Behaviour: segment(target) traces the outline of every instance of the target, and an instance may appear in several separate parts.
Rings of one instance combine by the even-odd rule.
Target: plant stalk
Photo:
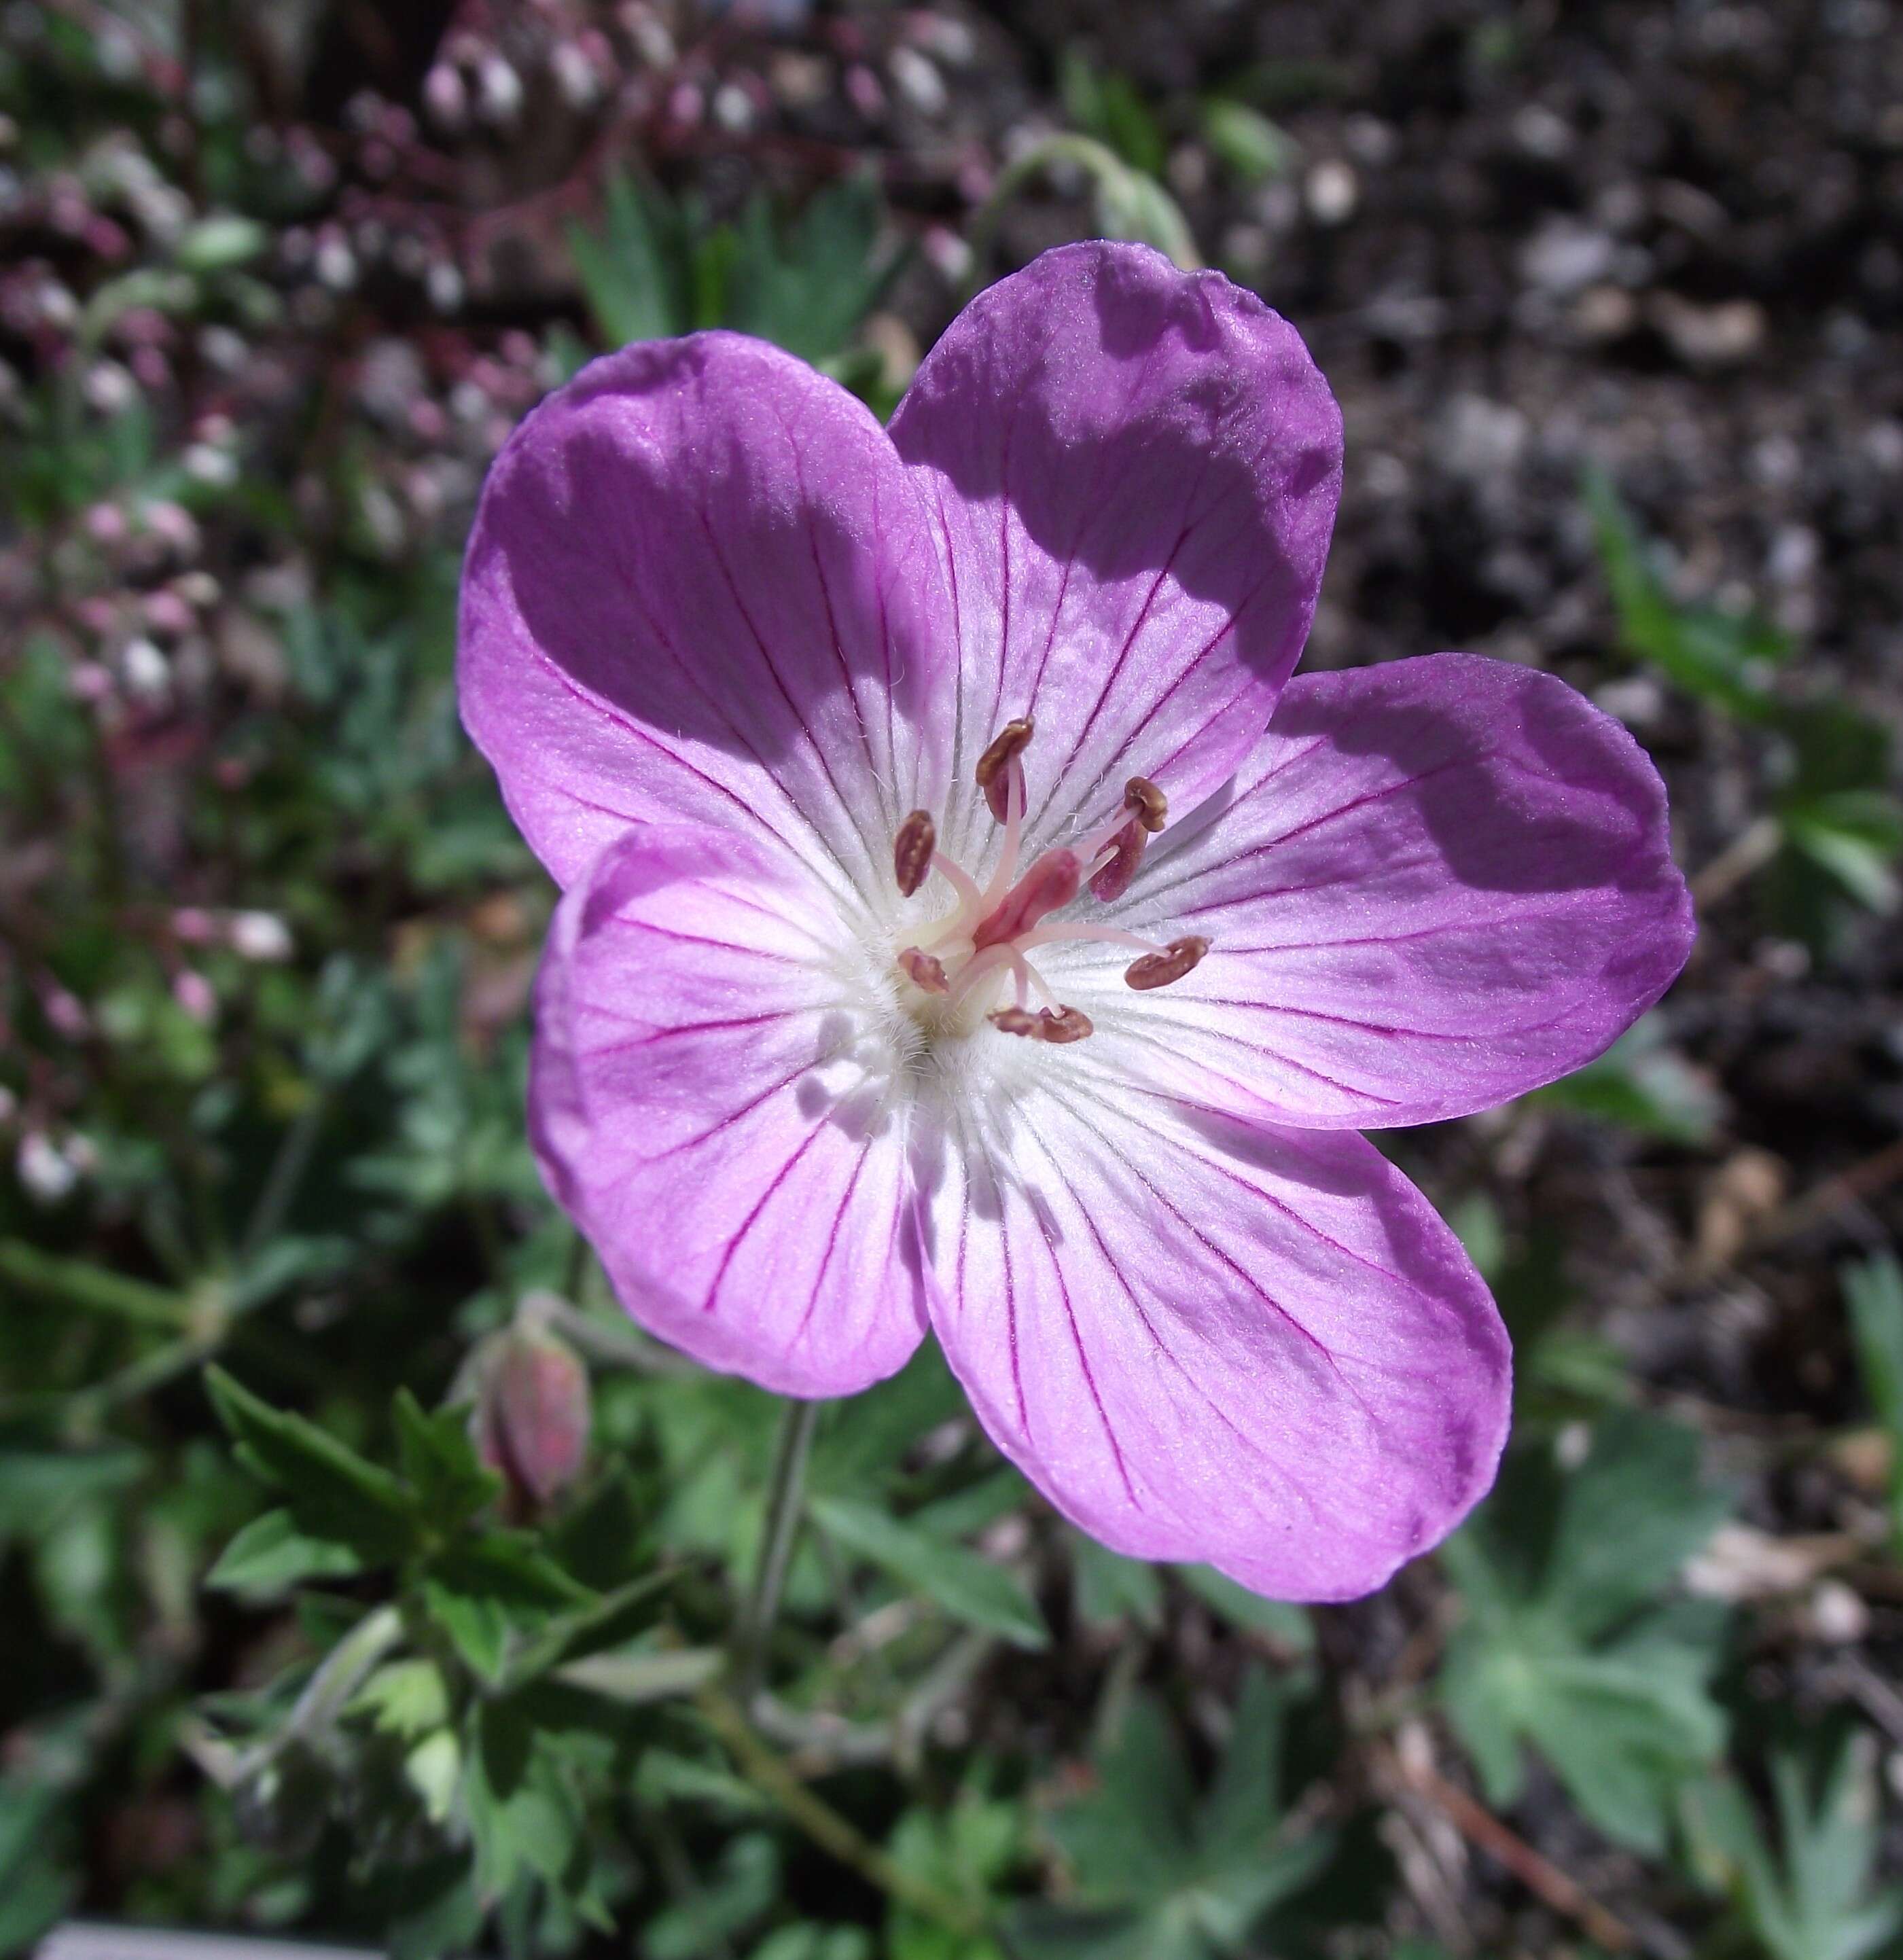
[[[737,1630],[734,1646],[741,1706],[748,1706],[764,1681],[769,1643],[777,1619],[787,1573],[801,1519],[805,1468],[821,1405],[817,1401],[791,1400],[782,1421],[769,1484],[768,1507],[753,1588]]]

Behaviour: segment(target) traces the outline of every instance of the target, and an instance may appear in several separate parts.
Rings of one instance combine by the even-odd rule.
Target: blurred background
[[[692,5],[690,0],[8,0],[0,16],[0,1952],[72,1914],[350,1939],[401,1955],[626,1953],[645,1960],[1197,1960],[1197,1956],[1700,1955],[1833,1960],[1903,1951],[1903,970],[1894,732],[1903,692],[1903,16],[1886,0],[1515,5],[1475,0]],[[552,896],[457,727],[450,677],[458,553],[484,468],[526,409],[597,350],[717,323],[777,339],[887,412],[963,299],[1052,243],[1096,234],[1144,239],[1252,287],[1300,326],[1346,410],[1347,486],[1309,661],[1335,667],[1459,646],[1556,670],[1628,724],[1666,774],[1703,934],[1675,991],[1603,1062],[1484,1118],[1383,1139],[1444,1210],[1494,1284],[1518,1342],[1516,1436],[1497,1496],[1446,1548],[1365,1603],[1313,1612],[1254,1600],[1204,1571],[1131,1565],[1069,1532],[988,1449],[935,1355],[822,1421],[780,1623],[736,1675],[719,1652],[753,1584],[778,1409],[640,1338],[539,1186],[522,1133],[526,998]]]

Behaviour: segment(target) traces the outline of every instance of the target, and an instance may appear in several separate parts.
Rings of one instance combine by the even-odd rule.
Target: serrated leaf
[[[1243,1950],[1256,1924],[1316,1877],[1333,1848],[1326,1835],[1281,1838],[1280,1743],[1285,1695],[1259,1667],[1246,1676],[1228,1748],[1211,1790],[1200,1804],[1195,1800],[1182,1753],[1160,1705],[1146,1694],[1135,1696],[1094,1758],[1096,1787],[1055,1814],[1047,1827],[1069,1866],[1073,1895],[1063,1905],[1027,1907],[1011,1915],[1011,1947],[1033,1960],[1117,1955],[1144,1960],[1163,1954],[1205,1960]]]
[[[347,1708],[346,1713],[368,1716],[379,1730],[412,1740],[441,1727],[450,1715],[448,1687],[435,1662],[423,1659],[409,1659],[386,1663],[370,1676]]]
[[[268,1598],[279,1596],[313,1580],[354,1577],[365,1570],[364,1560],[352,1545],[337,1539],[308,1535],[301,1531],[289,1507],[266,1512],[241,1529],[227,1546],[203,1583],[210,1588]]]
[[[500,1602],[492,1597],[465,1592],[431,1580],[422,1586],[422,1599],[429,1616],[450,1639],[457,1654],[479,1678],[492,1686],[500,1682],[511,1630],[509,1616]]]
[[[406,1388],[398,1390],[393,1406],[401,1465],[422,1516],[438,1531],[453,1531],[494,1499],[501,1489],[501,1479],[481,1465],[469,1435],[467,1411],[455,1409],[427,1414]]]
[[[1717,1662],[1725,1612],[1710,1602],[1656,1604],[1685,1560],[1702,1546],[1730,1507],[1724,1497],[1699,1482],[1697,1437],[1675,1424],[1622,1411],[1600,1422],[1586,1460],[1569,1475],[1558,1475],[1548,1452],[1521,1452],[1481,1513],[1442,1550],[1444,1566],[1461,1595],[1467,1617],[1452,1640],[1439,1685],[1446,1709],[1496,1805],[1514,1802],[1523,1784],[1522,1745],[1531,1745],[1548,1760],[1586,1816],[1616,1840],[1656,1853],[1664,1847],[1673,1788],[1722,1751],[1726,1723],[1706,1685]]]
[[[205,1382],[218,1412],[237,1444],[240,1459],[259,1476],[283,1491],[299,1529],[311,1538],[328,1539],[347,1545],[369,1565],[395,1562],[413,1548],[417,1535],[408,1497],[399,1479],[364,1459],[336,1438],[301,1416],[272,1408],[214,1364],[205,1370]]]
[[[850,1550],[931,1599],[952,1616],[1024,1648],[1039,1649],[1048,1644],[1048,1634],[1036,1604],[1015,1577],[973,1551],[900,1522],[872,1506],[841,1499],[819,1497],[811,1500],[809,1511],[819,1526]]]
[[[1798,1756],[1780,1755],[1771,1764],[1771,1783],[1778,1825],[1777,1852],[1762,1834],[1742,1788],[1730,1777],[1714,1778],[1686,1793],[1685,1815],[1692,1869],[1710,1887],[1730,1894],[1739,1919],[1769,1960],[1861,1960],[1887,1943],[1903,1924],[1903,1889],[1892,1885],[1873,1894],[1881,1818],[1866,1739],[1854,1735],[1844,1739],[1817,1788]]]

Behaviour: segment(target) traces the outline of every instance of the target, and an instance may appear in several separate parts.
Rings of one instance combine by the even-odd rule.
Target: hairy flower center
[[[894,873],[902,894],[909,896],[935,871],[953,889],[956,908],[896,955],[896,966],[920,994],[941,1004],[943,1014],[996,999],[1009,987],[1010,998],[986,1011],[990,1025],[1003,1032],[1061,1045],[1084,1039],[1094,1032],[1090,1019],[1076,1007],[1061,1004],[1027,956],[1036,949],[1061,943],[1091,942],[1132,949],[1140,955],[1125,970],[1125,983],[1141,991],[1168,985],[1190,972],[1208,950],[1206,938],[1185,935],[1165,945],[1113,926],[1052,918],[1087,891],[1100,902],[1114,900],[1130,887],[1148,837],[1163,828],[1167,810],[1163,792],[1143,777],[1131,778],[1118,813],[1081,843],[1049,849],[1020,870],[1026,793],[1021,757],[1033,731],[1028,718],[1008,723],[978,760],[975,778],[1004,834],[999,859],[985,885],[937,846],[935,822],[928,810],[913,811],[894,838]]]

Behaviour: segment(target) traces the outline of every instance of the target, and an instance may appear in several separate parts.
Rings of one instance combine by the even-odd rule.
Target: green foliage
[[[1777,1848],[1767,1843],[1744,1790],[1733,1777],[1715,1777],[1688,1788],[1683,1799],[1688,1859],[1694,1871],[1710,1888],[1729,1895],[1742,1933],[1767,1960],[1859,1960],[1888,1946],[1903,1923],[1903,1887],[1874,1888],[1880,1832],[1877,1794],[1869,1752],[1853,1737],[1844,1739],[1819,1778],[1800,1756],[1783,1753],[1773,1758],[1769,1773],[1777,1825]]]
[[[1903,851],[1903,803],[1895,793],[1894,741],[1890,727],[1848,703],[1827,698],[1790,703],[1773,690],[1771,679],[1793,651],[1790,638],[1759,616],[1675,600],[1656,567],[1636,523],[1604,472],[1589,470],[1582,486],[1618,616],[1621,650],[1652,666],[1691,698],[1765,731],[1777,784],[1769,816],[1758,820],[1771,848],[1752,856],[1774,862],[1768,897],[1778,927],[1826,951],[1835,943],[1843,899],[1886,916],[1903,900],[1894,867]]]
[[[1723,1104],[1710,1081],[1667,1043],[1662,1025],[1655,1016],[1643,1019],[1596,1060],[1529,1096],[1528,1100],[1595,1117],[1658,1141],[1695,1147],[1708,1143],[1717,1128]]]
[[[1768,723],[1777,711],[1767,677],[1793,651],[1790,638],[1755,615],[1736,616],[1713,606],[1684,603],[1674,598],[1653,563],[1644,539],[1609,477],[1596,469],[1586,474],[1583,491],[1593,520],[1601,562],[1612,593],[1623,651],[1657,667],[1666,677],[1692,697],[1748,720]]]
[[[1840,1281],[1850,1318],[1857,1359],[1867,1398],[1889,1441],[1889,1498],[1893,1545],[1903,1551],[1903,1266],[1886,1253],[1841,1269]]]
[[[1200,1960],[1240,1950],[1260,1921],[1311,1883],[1331,1853],[1326,1834],[1297,1835],[1285,1830],[1281,1784],[1282,1733],[1289,1691],[1256,1667],[1246,1676],[1223,1764],[1208,1791],[1197,1797],[1181,1747],[1162,1707],[1147,1694],[1134,1697],[1094,1757],[1096,1788],[1053,1812],[1045,1826],[1071,1879],[1064,1904],[1023,1907],[1011,1921],[1011,1943],[1029,1960]]]
[[[1117,71],[1096,68],[1080,48],[1066,50],[1061,67],[1060,90],[1065,113],[1074,128],[1101,142],[1131,168],[1154,179],[1161,177],[1167,161],[1167,141],[1161,126],[1131,80]]]
[[[568,240],[598,334],[609,347],[722,326],[775,342],[862,391],[876,384],[879,364],[854,352],[854,337],[902,263],[902,250],[883,243],[885,209],[875,181],[864,176],[842,180],[819,191],[791,221],[781,222],[764,193],[755,195],[734,224],[711,222],[698,199],[670,199],[660,188],[618,173],[607,184],[600,230],[571,226]]]
[[[824,1497],[814,1499],[810,1509],[815,1524],[853,1553],[877,1564],[903,1584],[922,1593],[955,1618],[1023,1647],[1036,1649],[1047,1643],[1048,1636],[1036,1607],[1017,1580],[992,1562],[957,1544],[899,1522],[874,1506]]]
[[[1291,174],[1299,158],[1299,146],[1282,128],[1256,108],[1231,97],[1212,95],[1204,97],[1200,110],[1201,132],[1211,149],[1229,170],[1243,183],[1255,184]]]
[[[1509,1462],[1494,1496],[1440,1554],[1465,1609],[1440,1679],[1440,1698],[1494,1803],[1512,1804],[1523,1787],[1523,1743],[1539,1750],[1590,1820],[1615,1840],[1656,1854],[1664,1848],[1675,1784],[1716,1758],[1725,1741],[1725,1719],[1707,1688],[1717,1661],[1724,1615],[1706,1602],[1666,1600],[1665,1589],[1726,1513],[1727,1498],[1700,1481],[1696,1437],[1679,1426],[1628,1411],[1603,1419],[1578,1468],[1562,1472],[1547,1450],[1520,1451]]]

